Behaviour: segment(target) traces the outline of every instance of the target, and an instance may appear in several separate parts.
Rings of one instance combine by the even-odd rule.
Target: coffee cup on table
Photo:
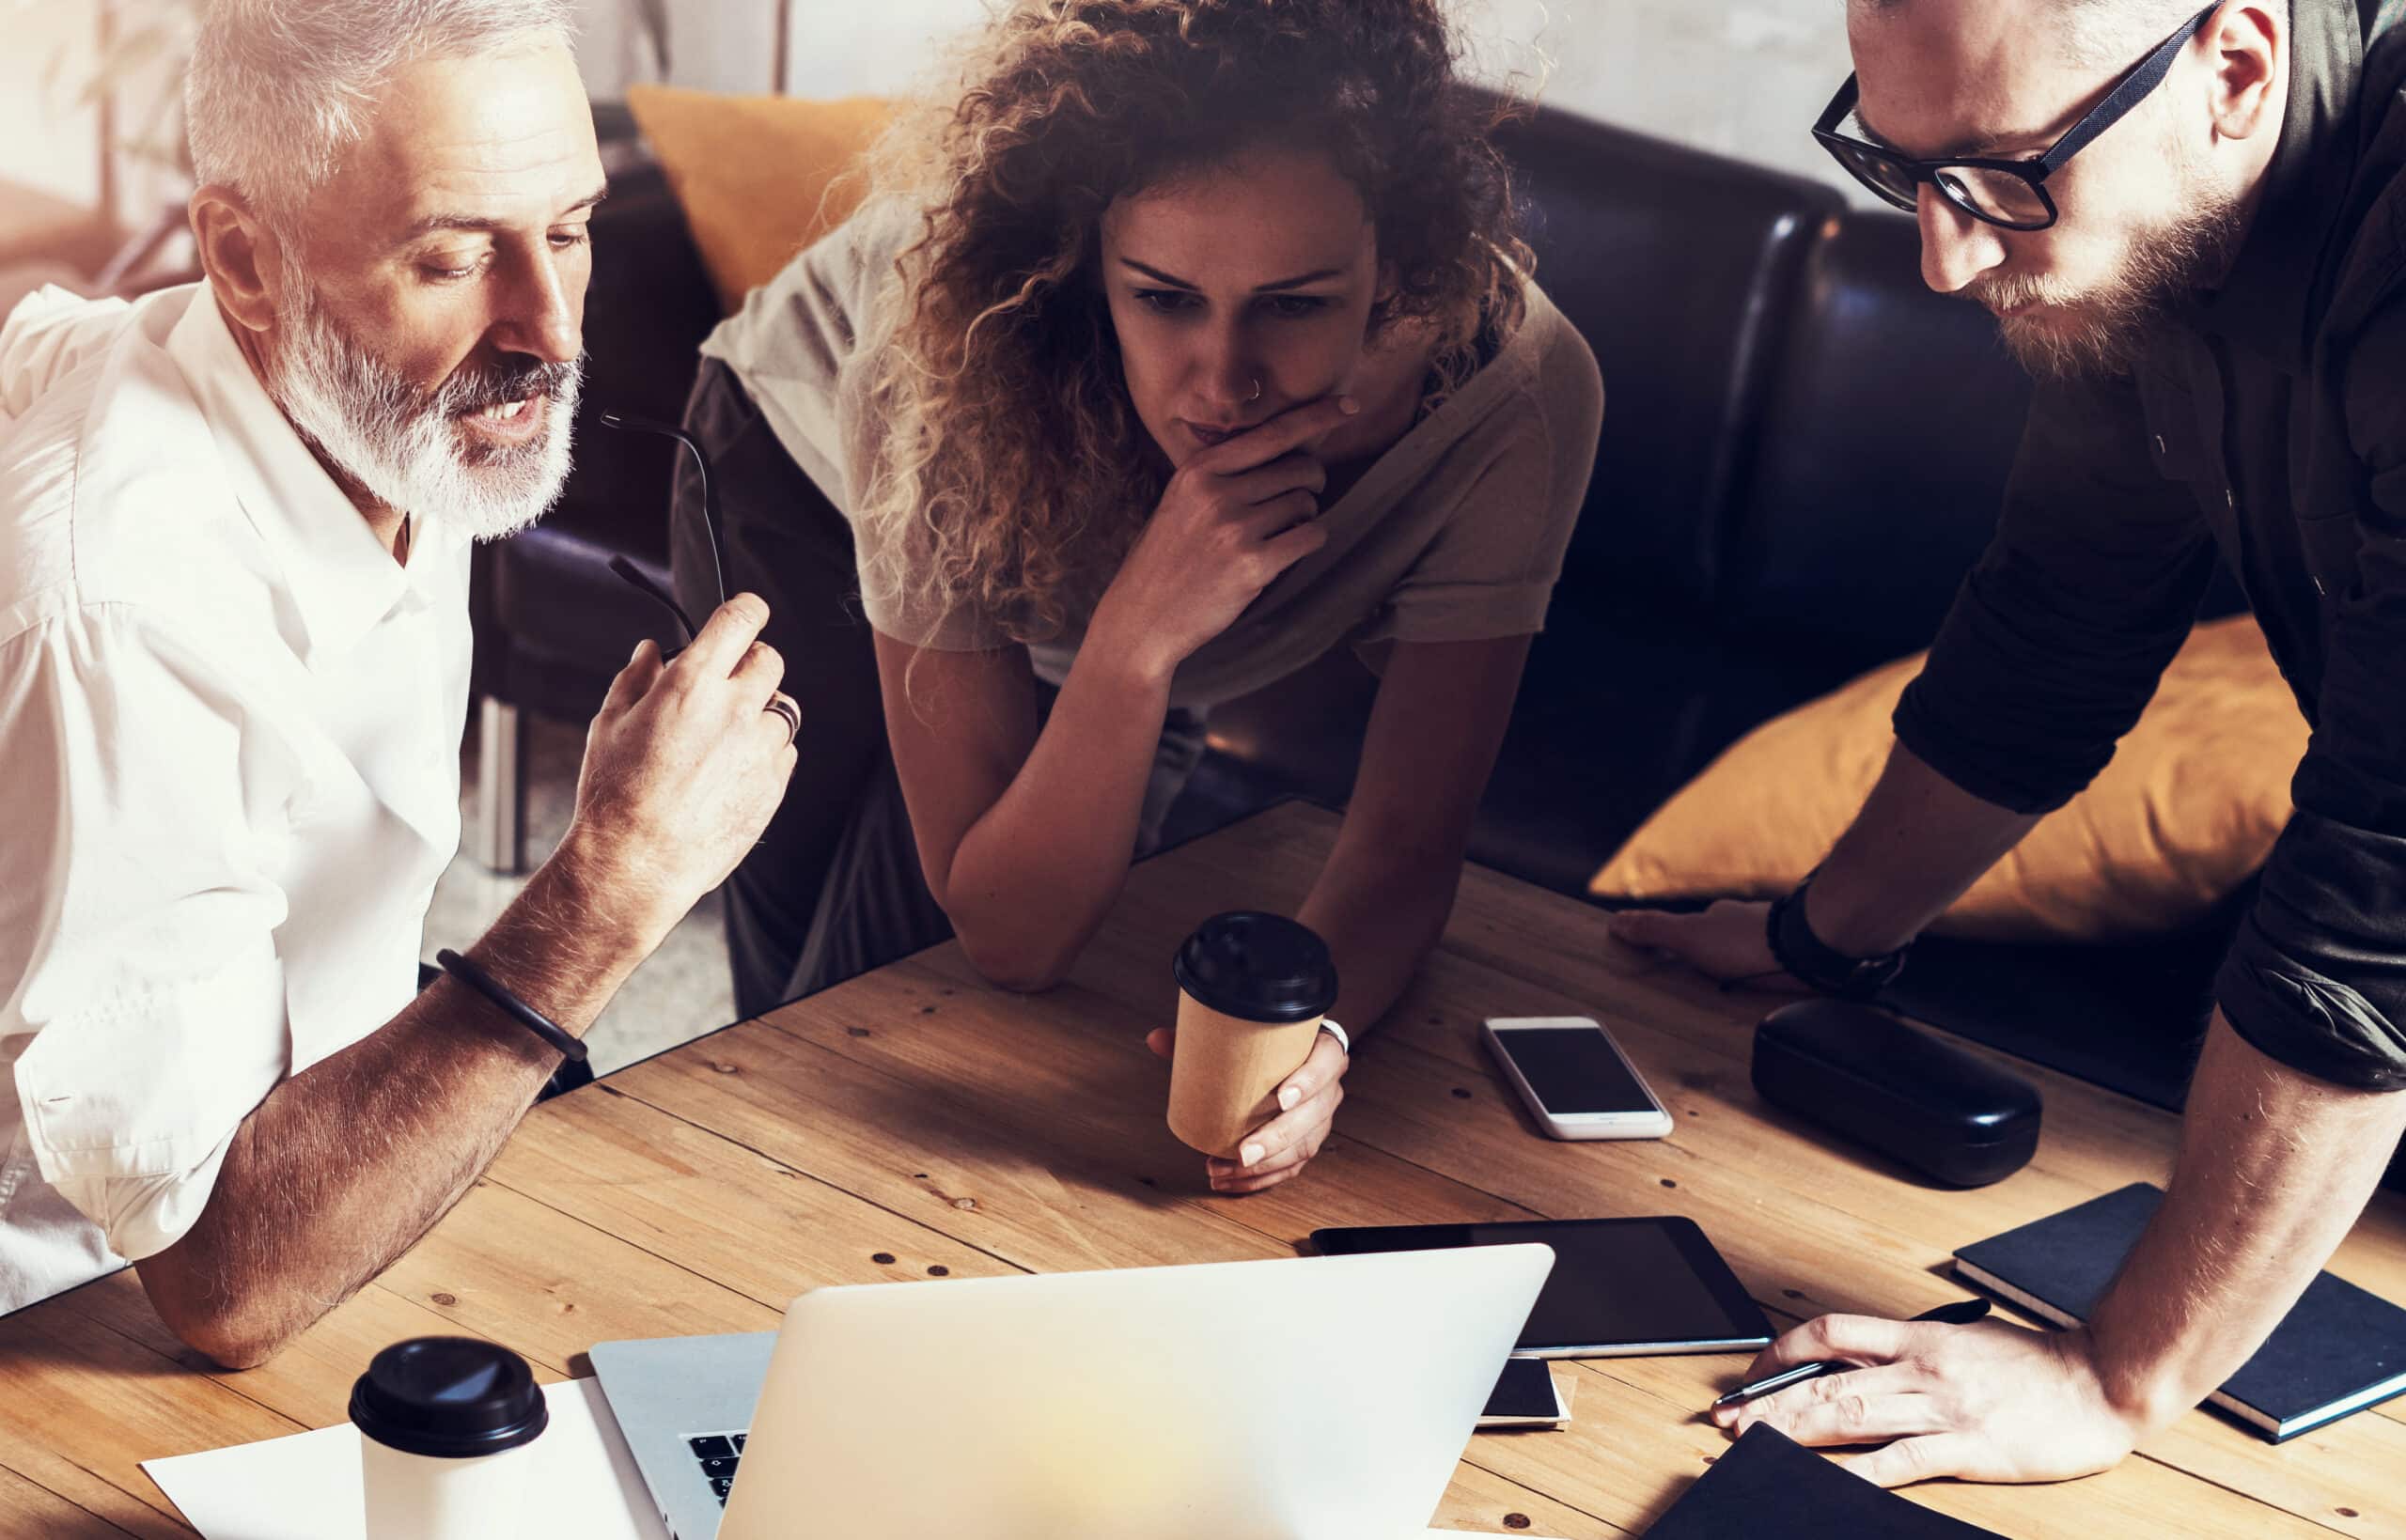
[[[349,1413],[361,1437],[367,1540],[523,1540],[538,1439],[548,1425],[548,1402],[523,1357],[492,1342],[460,1337],[427,1337],[403,1341],[381,1351],[354,1385]]]
[[[1168,1113],[1169,1127],[1183,1143],[1208,1155],[1237,1159],[1243,1137],[1279,1114],[1276,1091],[1308,1058],[1337,991],[1337,976],[1328,947],[1317,934],[1296,921],[1269,913],[1224,913],[1203,923],[1180,948],[1172,965],[1180,994]]]

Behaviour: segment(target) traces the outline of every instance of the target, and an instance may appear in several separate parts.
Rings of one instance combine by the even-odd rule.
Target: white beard
[[[304,438],[364,492],[398,512],[439,523],[478,541],[498,539],[533,524],[557,500],[570,465],[572,420],[582,381],[583,360],[566,366],[531,408],[546,415],[541,435],[523,444],[496,450],[467,441],[456,419],[476,401],[484,381],[458,374],[430,393],[418,390],[338,329],[303,285],[282,308],[289,331],[269,370],[270,393]]]

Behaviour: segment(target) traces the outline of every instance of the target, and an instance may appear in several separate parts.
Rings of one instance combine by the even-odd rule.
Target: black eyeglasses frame
[[[720,606],[726,602],[722,521],[709,456],[691,434],[678,426],[612,411],[599,412],[600,423],[613,429],[658,436],[676,443],[691,455],[700,485],[701,503]],[[661,605],[679,623],[686,642],[664,654],[664,661],[671,660],[698,636],[698,626],[673,595],[662,588],[623,554],[613,554],[608,568],[627,583]]]
[[[2051,228],[2060,217],[2058,207],[2044,185],[2046,179],[2130,113],[2164,82],[2181,50],[2221,8],[2225,0],[2213,0],[2129,70],[2110,93],[2038,157],[2016,159],[1964,157],[1915,160],[1872,143],[1836,132],[1859,101],[1859,76],[1851,73],[1812,130],[1814,136],[1854,179],[1888,204],[1908,212],[1917,212],[1917,200],[1905,199],[1867,177],[1854,163],[1854,156],[1870,157],[1894,170],[1914,186],[1933,184],[1953,207],[1987,224],[2023,233]],[[1943,174],[1957,167],[2010,175],[2026,183],[2045,211],[2043,219],[2022,223],[1995,216],[1967,202]]]

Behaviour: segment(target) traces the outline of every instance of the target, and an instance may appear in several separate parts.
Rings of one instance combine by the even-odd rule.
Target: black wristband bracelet
[[[473,961],[451,949],[439,950],[436,962],[448,972],[481,994],[570,1061],[583,1064],[587,1058],[587,1047],[506,988]]]
[[[1820,992],[1851,1001],[1867,1002],[1894,981],[1903,970],[1910,947],[1868,958],[1851,957],[1833,950],[1815,936],[1805,919],[1804,901],[1814,877],[1810,875],[1791,893],[1773,905],[1766,922],[1767,942],[1775,961],[1791,975]]]

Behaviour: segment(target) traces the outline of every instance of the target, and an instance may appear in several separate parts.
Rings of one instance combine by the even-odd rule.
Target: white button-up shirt
[[[0,330],[0,1073],[12,1094],[0,1095],[0,1312],[164,1250],[200,1216],[234,1131],[276,1083],[362,1039],[412,1000],[431,888],[458,845],[459,748],[468,686],[467,545],[422,521],[406,569],[394,561],[258,382],[206,286],[165,291],[130,305],[44,291],[21,303]]]

